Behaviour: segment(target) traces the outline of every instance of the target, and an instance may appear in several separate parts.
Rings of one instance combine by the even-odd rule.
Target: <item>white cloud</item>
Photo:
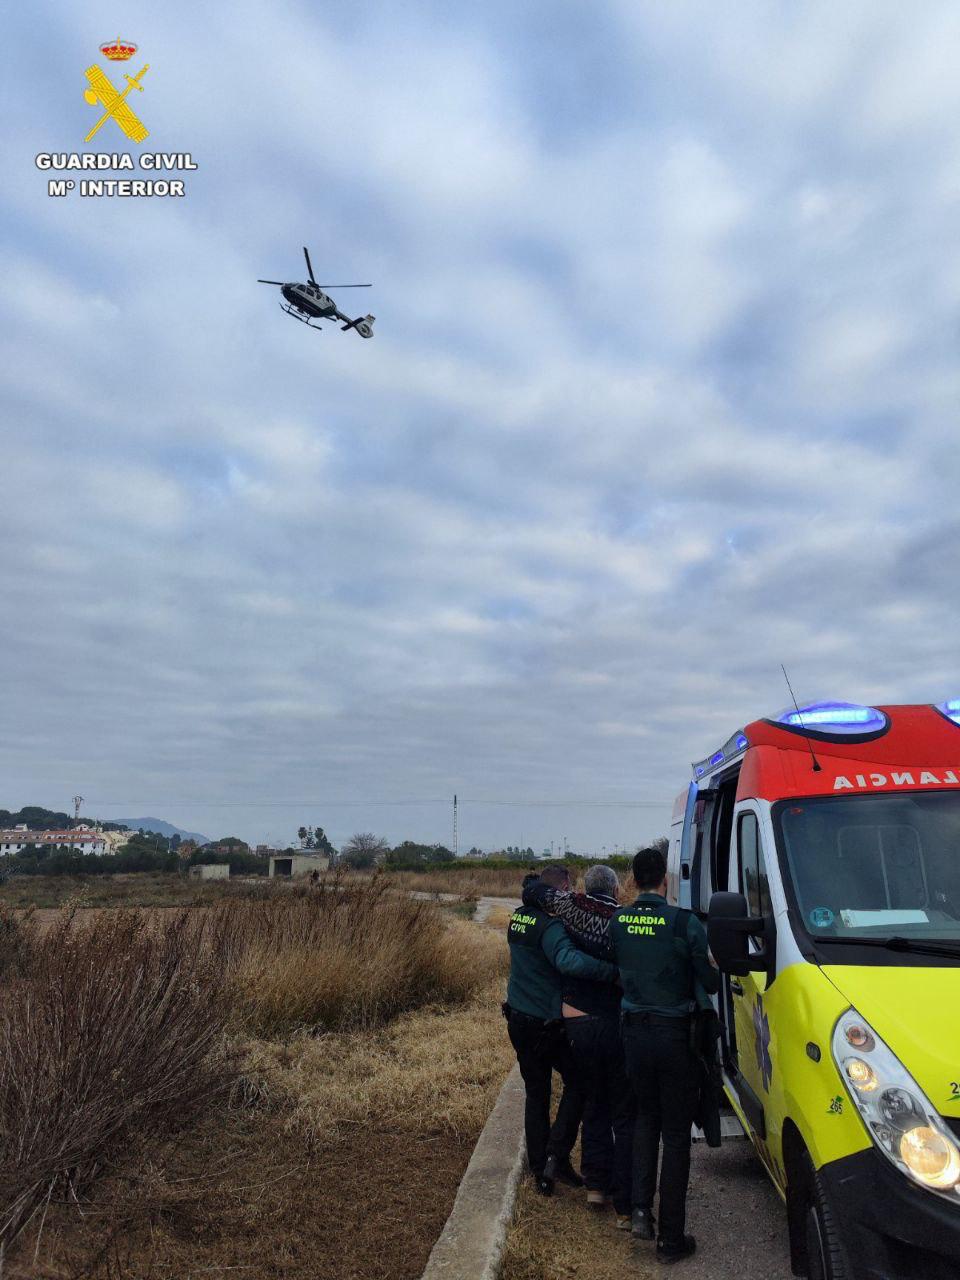
[[[4,550],[0,573],[8,725],[5,803],[64,803],[76,788],[95,799],[153,801],[184,826],[259,834],[312,815],[250,807],[255,800],[327,799],[335,837],[380,824],[390,836],[446,837],[446,797],[670,800],[687,766],[741,723],[783,704],[782,660],[800,692],[891,700],[952,694],[956,364],[958,91],[949,64],[952,8],[814,4],[788,18],[767,6],[601,4],[590,13],[596,44],[539,60],[542,23],[573,19],[544,4],[523,10],[383,6],[348,12],[252,0],[204,17],[204,41],[184,40],[196,14],[134,6],[128,20],[152,67],[141,105],[157,150],[191,150],[200,164],[184,202],[51,201],[32,154],[76,147],[85,116],[76,74],[114,19],[100,0],[82,11],[52,0],[16,21],[51,32],[50,85],[32,65],[10,69],[5,91],[36,102],[4,189]],[[659,832],[669,811],[466,807],[464,840],[543,843],[563,833],[609,845]],[[337,299],[378,315],[375,341],[291,325],[257,277],[296,278],[306,242],[325,281],[374,279],[377,288]],[[418,807],[337,809],[335,799],[436,800]],[[24,609],[50,622],[27,631],[14,623]]]

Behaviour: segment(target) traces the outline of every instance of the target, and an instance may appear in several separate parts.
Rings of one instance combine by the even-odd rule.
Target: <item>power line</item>
[[[329,808],[354,806],[371,807],[449,805],[449,798],[361,799],[318,799],[258,800],[210,800],[203,798],[155,798],[148,800],[134,800],[116,801],[92,800],[87,803],[95,808],[121,807],[125,808],[191,805],[206,807],[240,808],[297,807]],[[660,809],[672,805],[673,800],[580,800],[471,798],[460,796],[459,805],[547,808],[621,808],[632,809],[655,808]]]

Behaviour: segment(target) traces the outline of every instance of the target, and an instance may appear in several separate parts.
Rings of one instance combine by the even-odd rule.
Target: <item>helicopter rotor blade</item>
[[[320,288],[332,288],[336,289],[347,288],[355,288],[372,287],[372,284],[326,284],[324,285],[319,285]]]
[[[284,282],[273,281],[271,280],[258,279],[257,282],[262,283],[270,285],[276,285],[282,287]]]
[[[308,251],[305,245],[303,250],[305,255],[306,263],[308,270],[308,277],[311,283],[316,284]]]

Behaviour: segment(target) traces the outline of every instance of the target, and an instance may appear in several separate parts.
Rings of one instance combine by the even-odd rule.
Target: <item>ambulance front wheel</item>
[[[807,1201],[804,1227],[808,1280],[847,1280],[848,1275],[836,1217],[820,1175],[810,1167],[807,1185]]]

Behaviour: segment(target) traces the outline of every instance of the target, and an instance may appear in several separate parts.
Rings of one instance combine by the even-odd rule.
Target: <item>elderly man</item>
[[[573,978],[607,984],[615,994],[616,967],[576,948],[561,923],[533,904],[513,913],[508,928],[511,964],[505,1011],[508,1021],[508,1031],[526,1088],[525,1127],[528,1161],[541,1194],[551,1195],[556,1177],[575,1185],[583,1185],[568,1159],[577,1135],[584,1104],[583,1086],[564,1032],[561,1017],[563,982]],[[561,891],[569,887],[569,875],[563,866],[547,866],[540,875],[544,884]],[[553,1069],[559,1072],[565,1085],[554,1124],[550,1126],[550,1102]]]
[[[626,1072],[620,1034],[620,989],[576,975],[566,975],[563,981],[563,1014],[566,1037],[586,1093],[582,1139],[582,1171],[586,1182],[588,1203],[600,1209],[612,1197],[619,1229],[630,1230],[631,1224],[632,1143],[635,1118],[635,1101]],[[611,867],[599,863],[587,871],[584,883],[586,894],[573,894],[540,882],[525,887],[524,902],[540,906],[558,916],[575,942],[599,958],[612,958],[608,924],[618,905],[619,880]]]

